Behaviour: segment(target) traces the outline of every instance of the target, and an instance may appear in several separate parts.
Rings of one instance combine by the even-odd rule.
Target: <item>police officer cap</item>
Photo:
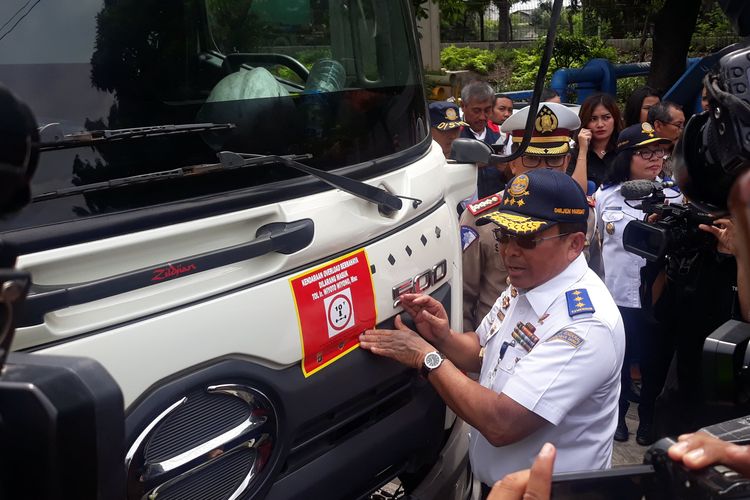
[[[570,150],[569,143],[572,132],[580,127],[580,120],[577,114],[570,108],[560,103],[545,102],[540,103],[536,118],[533,123],[531,142],[524,153],[529,155],[550,156],[567,154]],[[501,125],[501,131],[505,133],[511,133],[513,143],[518,144],[522,141],[530,108],[527,106],[514,113]]]
[[[467,126],[469,125],[460,119],[459,110],[458,106],[453,103],[445,101],[438,101],[430,104],[429,107],[431,126],[440,130],[450,130],[462,126]]]
[[[477,220],[478,225],[493,223],[511,234],[532,234],[542,231],[559,223],[586,223],[588,216],[588,204],[585,195],[577,183],[569,176],[564,173],[548,169],[537,169],[514,177],[504,192],[502,202],[497,210]]]
[[[620,132],[617,142],[617,152],[640,147],[649,144],[656,143],[667,144],[673,142],[665,138],[658,137],[652,125],[646,121],[642,123],[631,125]]]

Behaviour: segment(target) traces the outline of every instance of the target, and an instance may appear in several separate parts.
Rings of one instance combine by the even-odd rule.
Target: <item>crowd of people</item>
[[[701,341],[726,319],[742,319],[738,286],[731,218],[723,217],[699,228],[716,238],[705,272],[692,283],[694,287],[709,286],[699,297],[726,302],[687,336],[667,318],[676,301],[697,302],[698,296],[683,297],[667,271],[626,250],[622,236],[629,221],[656,219],[622,194],[623,183],[636,180],[663,181],[672,175],[671,154],[685,126],[686,116],[679,104],[663,100],[655,90],[645,86],[633,92],[622,113],[614,97],[600,93],[588,96],[578,108],[563,104],[557,92],[546,90],[533,121],[530,142],[522,154],[511,161],[478,166],[476,193],[459,208],[463,259],[464,333],[451,330],[445,309],[427,295],[402,295],[401,304],[416,324],[416,333],[397,320],[395,330],[370,330],[361,335],[361,347],[422,370],[448,405],[471,426],[470,460],[475,476],[481,480],[485,497],[494,483],[517,470],[533,466],[548,472],[564,472],[611,467],[613,442],[631,438],[625,418],[630,402],[639,402],[636,441],[645,447],[664,435],[675,435],[711,422],[700,421],[704,404],[699,398]],[[483,141],[498,155],[514,154],[525,136],[530,107],[515,110],[512,98],[479,81],[464,86],[459,104],[445,101],[430,104],[431,132],[448,160],[457,137]],[[677,188],[665,187],[665,203],[687,203]],[[681,458],[696,438],[686,437],[671,455]],[[685,419],[658,408],[661,398],[667,398],[668,408],[692,415]],[[504,483],[508,492],[527,471]],[[678,390],[664,391],[665,384]]]

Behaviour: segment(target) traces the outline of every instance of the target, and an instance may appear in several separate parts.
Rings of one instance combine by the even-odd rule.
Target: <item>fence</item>
[[[550,24],[551,10],[551,0],[466,0],[464,8],[451,19],[441,19],[441,39],[443,43],[536,41],[545,35]],[[605,39],[649,39],[653,31],[653,2],[646,0],[565,0],[559,29],[581,35],[595,35]],[[702,2],[694,37],[716,37],[731,40],[737,39],[716,0]]]

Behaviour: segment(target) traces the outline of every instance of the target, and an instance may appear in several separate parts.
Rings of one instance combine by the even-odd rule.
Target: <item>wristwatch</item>
[[[445,358],[439,351],[433,351],[426,354],[424,358],[422,366],[420,370],[421,375],[426,378],[428,374],[432,371],[436,369],[441,365]]]

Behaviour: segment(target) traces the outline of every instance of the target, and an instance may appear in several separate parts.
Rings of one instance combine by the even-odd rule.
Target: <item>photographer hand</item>
[[[672,460],[681,461],[687,467],[691,469],[700,469],[715,464],[722,464],[734,470],[745,477],[750,477],[750,448],[746,446],[740,446],[721,440],[703,432],[682,435],[678,438],[679,442],[669,448],[668,453]]]
[[[727,218],[722,218],[714,220],[713,225],[699,224],[699,229],[714,235],[717,240],[717,249],[719,252],[728,254],[735,255],[734,230],[734,226],[732,220]]]
[[[553,468],[556,452],[555,447],[547,442],[535,459],[531,469],[516,472],[508,475],[494,485],[487,499],[488,500],[546,500],[550,499]]]

